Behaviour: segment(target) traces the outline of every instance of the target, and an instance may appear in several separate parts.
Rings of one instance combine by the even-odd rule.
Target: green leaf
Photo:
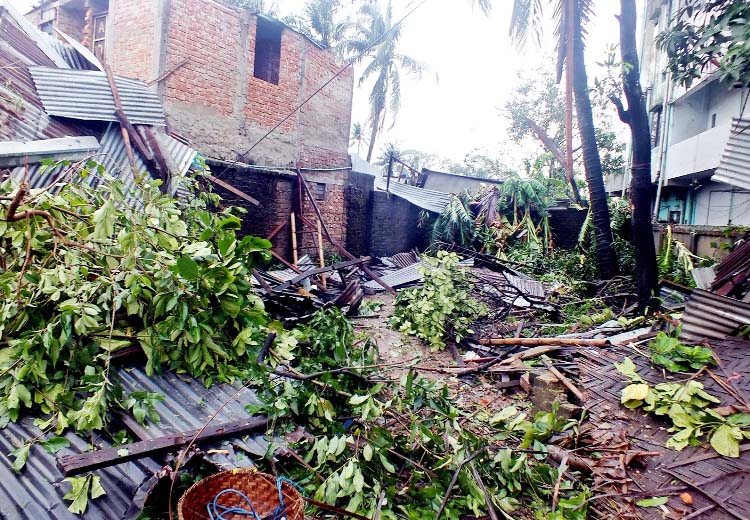
[[[632,381],[640,382],[642,383],[645,381],[637,374],[637,367],[629,357],[625,357],[621,363],[614,363],[615,368],[622,374]]]
[[[68,440],[62,437],[54,437],[40,442],[40,444],[47,452],[51,454],[55,454],[61,450],[70,446],[70,444]]]
[[[350,404],[356,406],[361,404],[368,400],[371,397],[367,394],[363,395],[356,395],[351,397],[349,401]]]
[[[24,445],[11,452],[10,455],[15,457],[12,467],[15,472],[18,473],[22,470],[26,463],[29,455],[31,444],[24,444]]]
[[[669,497],[654,497],[646,499],[637,500],[636,504],[641,507],[656,507],[664,505],[669,501]]]
[[[64,479],[64,482],[68,482],[72,486],[70,491],[63,496],[64,500],[70,500],[73,502],[68,506],[68,510],[74,514],[83,514],[87,508],[88,504],[88,496],[91,485],[91,474],[83,477],[69,477]]]
[[[179,274],[184,278],[191,281],[197,280],[199,276],[199,267],[196,261],[189,256],[183,254],[177,261],[177,269]]]
[[[92,475],[91,491],[90,495],[93,500],[101,496],[106,495],[106,491],[101,484],[100,477],[96,475]]]
[[[114,233],[114,225],[117,218],[117,210],[111,197],[106,202],[95,211],[92,216],[92,220],[95,225],[94,232],[92,236],[93,240],[105,240],[111,237]]]
[[[366,444],[363,449],[363,456],[365,460],[365,461],[369,462],[372,460],[373,456],[373,450],[370,444]]]
[[[635,401],[642,401],[646,399],[650,388],[648,384],[642,383],[632,384],[625,387],[622,392],[621,402],[626,405]]]
[[[739,427],[735,427],[723,424],[715,430],[710,439],[711,446],[721,455],[734,458],[739,457],[739,442],[742,438],[742,433]]]

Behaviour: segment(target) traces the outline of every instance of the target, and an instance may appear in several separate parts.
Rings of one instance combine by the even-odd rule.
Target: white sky
[[[512,91],[518,71],[542,65],[554,68],[554,62],[542,57],[553,55],[554,43],[550,30],[542,49],[531,43],[521,52],[512,45],[507,34],[512,0],[496,0],[492,14],[486,18],[480,11],[470,8],[470,0],[430,0],[407,19],[402,33],[401,52],[427,64],[430,70],[420,81],[402,75],[402,106],[394,127],[387,130],[378,140],[374,156],[378,155],[383,143],[394,142],[404,149],[410,148],[459,160],[476,148],[491,153],[507,153],[506,123],[498,107],[502,107]],[[589,27],[587,58],[590,84],[597,73],[594,63],[602,59],[607,45],[619,41],[619,27],[614,17],[619,10],[619,2],[615,0],[597,0],[596,16]],[[365,123],[368,113],[367,88],[357,89],[355,71],[355,95],[352,121]],[[306,0],[277,0],[283,14],[299,12]],[[405,0],[393,0],[396,19],[400,19],[412,2]],[[19,11],[27,12],[34,0],[9,0]]]

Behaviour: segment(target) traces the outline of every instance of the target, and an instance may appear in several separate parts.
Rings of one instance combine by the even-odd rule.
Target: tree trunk
[[[574,43],[575,56],[574,67],[574,88],[575,102],[582,147],[585,172],[588,186],[596,244],[596,254],[600,275],[605,279],[610,279],[618,274],[618,267],[616,255],[613,245],[613,237],[611,227],[607,197],[604,185],[601,162],[595,135],[595,130],[584,59],[584,49],[581,26],[580,12],[576,12],[576,27]]]
[[[368,147],[367,162],[369,163],[371,160],[378,131],[378,121],[373,121],[371,126],[372,126],[370,141]]]
[[[631,188],[633,240],[636,257],[636,269],[639,311],[644,312],[658,309],[658,272],[651,217],[652,197],[650,131],[646,105],[639,79],[640,75],[636,41],[636,9],[635,0],[621,0],[620,31],[620,46],[624,71],[623,78],[623,88],[628,107],[626,112],[618,99],[616,103],[621,119],[630,126],[632,143]]]

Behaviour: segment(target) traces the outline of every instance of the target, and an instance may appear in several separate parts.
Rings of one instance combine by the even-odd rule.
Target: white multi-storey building
[[[659,221],[685,225],[740,226],[750,225],[750,106],[746,103],[749,91],[721,81],[716,72],[708,71],[688,88],[676,84],[667,70],[667,56],[657,47],[656,36],[666,29],[681,0],[647,0],[642,18],[641,79],[643,87],[647,94],[647,105],[651,120],[652,142],[652,174],[656,204],[655,215]],[[610,193],[621,192],[630,180],[620,175],[607,178],[607,188]]]

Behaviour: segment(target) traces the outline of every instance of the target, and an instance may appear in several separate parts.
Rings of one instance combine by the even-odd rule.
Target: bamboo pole
[[[607,339],[561,338],[495,338],[480,340],[480,345],[493,345],[497,346],[510,345],[535,346],[553,345],[570,346],[581,346],[604,347],[611,345],[611,342]]]
[[[290,216],[291,234],[292,243],[293,265],[298,268],[298,258],[297,243],[296,228],[295,213],[291,212]]]
[[[316,220],[317,228],[317,238],[319,259],[319,263],[321,268],[325,267],[325,263],[323,246],[322,229],[321,221],[318,219]],[[327,290],[327,283],[326,274],[321,274],[321,279],[323,290]]]

